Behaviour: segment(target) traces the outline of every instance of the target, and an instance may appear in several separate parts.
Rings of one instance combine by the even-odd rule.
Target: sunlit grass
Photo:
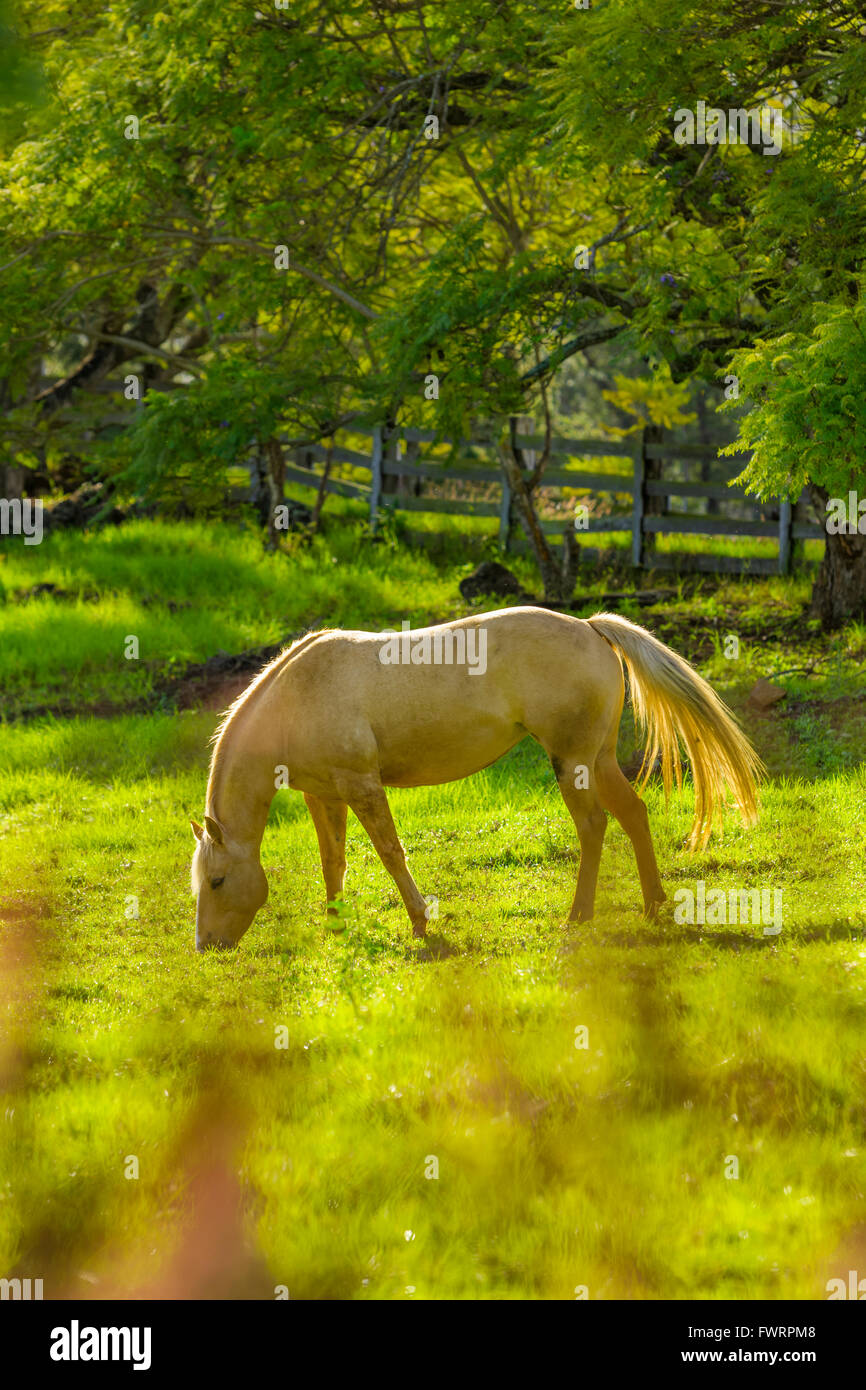
[[[3,901],[44,906],[27,1081],[4,1131],[9,1198],[0,1205],[0,1267],[21,1266],[34,1213],[54,1212],[68,1257],[101,1279],[123,1249],[137,1250],[140,1270],[157,1269],[174,1247],[178,1214],[168,1195],[172,1134],[192,1110],[205,1062],[243,1102],[246,1130],[237,1156],[249,1229],[274,1280],[297,1297],[571,1297],[584,1284],[592,1297],[821,1297],[823,1270],[847,1230],[866,1215],[862,1164],[863,1030],[866,1023],[862,769],[817,782],[770,785],[759,827],[747,832],[732,819],[704,856],[689,858],[681,847],[692,813],[687,795],[665,807],[658,787],[647,795],[666,886],[783,886],[784,932],[764,939],[759,927],[706,928],[644,924],[630,846],[616,824],[608,832],[594,924],[562,929],[574,879],[573,833],[544,758],[531,744],[463,784],[392,793],[394,812],[420,886],[440,899],[433,937],[455,953],[431,958],[412,940],[394,889],[358,825],[350,821],[346,927],[338,933],[324,925],[315,839],[300,796],[278,796],[262,851],[272,897],[236,955],[199,957],[194,953],[187,817],[203,805],[205,742],[214,717],[193,716],[31,726],[0,731]],[[126,1156],[139,1157],[141,1181],[124,1180]],[[288,1048],[273,1046],[279,1025],[288,1028]],[[576,1028],[588,1028],[588,1047],[576,1048]]]
[[[809,1298],[823,1297],[849,1233],[866,1219],[863,1155],[866,859],[862,624],[826,641],[806,619],[807,576],[748,582],[663,580],[675,596],[651,611],[622,609],[694,659],[743,718],[770,771],[759,826],[746,830],[731,815],[702,856],[684,852],[692,812],[689,788],[667,806],[656,782],[646,791],[660,868],[670,899],[682,887],[782,889],[783,932],[764,938],[760,925],[645,924],[631,846],[615,822],[608,829],[593,924],[564,928],[576,870],[574,833],[544,756],[529,742],[466,782],[391,793],[393,812],[419,886],[440,900],[429,949],[413,940],[395,888],[352,817],[343,930],[324,920],[316,838],[298,794],[277,795],[262,850],[272,895],[236,954],[194,953],[188,817],[203,814],[210,712],[0,723],[0,973],[7,1029],[0,1041],[0,1077],[6,1078],[0,1197],[0,1271],[47,1278],[51,1288],[131,1290],[168,1266],[180,1238],[190,1177],[181,1131],[216,1087],[238,1119],[235,1164],[246,1238],[263,1262],[265,1287],[316,1298],[575,1298]],[[158,675],[214,653],[262,644],[314,622],[381,629],[407,616],[415,625],[469,611],[455,586],[476,560],[465,535],[440,537],[433,552],[336,526],[312,546],[265,556],[258,536],[232,527],[139,524],[117,531],[48,537],[42,547],[4,551],[0,616],[0,689],[8,716],[60,700],[135,699]],[[771,718],[749,714],[744,699],[754,679],[786,670],[787,703]],[[579,580],[591,611],[612,577],[594,569]],[[20,603],[18,593],[44,581],[69,592]],[[140,636],[141,663],[122,658],[125,634]],[[636,750],[628,715],[620,732],[621,761]],[[724,654],[728,633],[740,634],[736,660]],[[124,1176],[129,1156],[139,1159],[139,1179]],[[509,559],[529,586],[532,567]]]

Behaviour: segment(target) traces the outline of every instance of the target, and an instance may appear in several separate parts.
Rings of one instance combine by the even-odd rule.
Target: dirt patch
[[[795,648],[799,655],[823,654],[820,634],[814,621],[806,613],[774,612],[770,608],[757,619],[746,618],[734,607],[721,614],[706,615],[668,614],[654,626],[654,635],[672,646],[694,664],[712,657],[716,640],[728,632],[735,632],[740,639],[766,645],[771,643]]]
[[[203,662],[190,664],[178,674],[157,680],[151,692],[141,697],[124,701],[91,701],[86,703],[58,700],[51,704],[29,706],[12,717],[23,720],[49,715],[59,718],[109,718],[132,714],[145,714],[168,708],[222,711],[239,695],[262,668],[303,633],[290,633],[280,642],[250,649],[235,654],[219,651]]]
[[[235,654],[219,651],[205,661],[188,665],[180,675],[155,685],[153,699],[155,703],[169,701],[180,710],[194,708],[219,711],[225,708],[244,691],[254,676],[303,633],[289,634],[280,642],[246,650]]]
[[[44,582],[33,585],[30,589],[13,591],[9,596],[11,601],[23,604],[33,599],[47,596],[53,599],[72,602],[82,601],[89,602],[96,602],[103,598],[104,594],[92,589],[66,590],[52,583]]]

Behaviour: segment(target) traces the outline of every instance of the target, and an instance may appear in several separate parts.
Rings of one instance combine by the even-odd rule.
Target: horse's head
[[[213,947],[234,947],[252,923],[256,913],[268,898],[268,884],[256,850],[231,840],[213,817],[205,816],[205,827],[191,822],[197,845],[192,862],[192,890],[197,898],[196,925],[196,945],[198,952]]]

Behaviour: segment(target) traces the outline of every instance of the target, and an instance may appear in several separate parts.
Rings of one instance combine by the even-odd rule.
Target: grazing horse
[[[214,738],[203,827],[191,822],[197,842],[192,864],[197,948],[235,946],[269,895],[259,853],[271,801],[280,785],[302,791],[317,833],[329,905],[343,893],[347,807],[358,817],[400,893],[417,937],[426,934],[428,906],[408,869],[384,788],[430,785],[462,779],[490,765],[529,735],[546,750],[580,842],[580,865],[570,921],[592,919],[607,810],[622,824],[634,847],[646,916],[653,917],[664,900],[645,806],[616,763],[617,734],[624,702],[623,663],[629,677],[636,722],[649,736],[642,770],[644,782],[659,755],[666,794],[682,780],[679,740],[688,752],[694,784],[695,810],[689,848],[704,847],[729,786],[745,823],[756,821],[759,759],[722,701],[686,661],[644,629],[618,615],[600,614],[585,620],[525,605],[400,634],[326,630],[304,636],[272,661],[231,706]]]

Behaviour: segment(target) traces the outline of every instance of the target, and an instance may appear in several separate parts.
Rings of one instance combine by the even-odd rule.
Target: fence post
[[[381,493],[383,497],[389,497],[399,493],[401,480],[394,471],[400,462],[401,452],[401,432],[393,420],[387,420],[381,428],[382,446],[382,464]],[[395,501],[394,506],[398,505]]]
[[[792,507],[790,501],[784,500],[780,505],[779,528],[779,542],[778,571],[780,575],[786,575],[790,573],[792,536],[791,532],[792,522]]]
[[[643,567],[643,528],[645,497],[644,493],[645,469],[643,431],[636,438],[633,468],[633,509],[632,532],[632,563],[634,567]]]
[[[383,438],[382,426],[378,425],[373,429],[373,444],[371,464],[370,527],[373,534],[376,530],[378,517],[378,511],[382,488]]]
[[[663,516],[667,513],[669,500],[668,496],[655,496],[647,494],[646,483],[651,480],[661,481],[666,463],[660,458],[652,459],[648,457],[647,444],[662,444],[664,437],[663,427],[647,423],[641,433],[641,443],[643,459],[643,503],[642,512],[643,518],[650,516]],[[647,560],[647,553],[656,551],[658,533],[646,530],[645,524],[643,530],[641,555],[643,565]]]
[[[512,493],[508,476],[503,474],[502,483],[502,494],[499,523],[499,544],[503,552],[508,552],[510,544]]]

